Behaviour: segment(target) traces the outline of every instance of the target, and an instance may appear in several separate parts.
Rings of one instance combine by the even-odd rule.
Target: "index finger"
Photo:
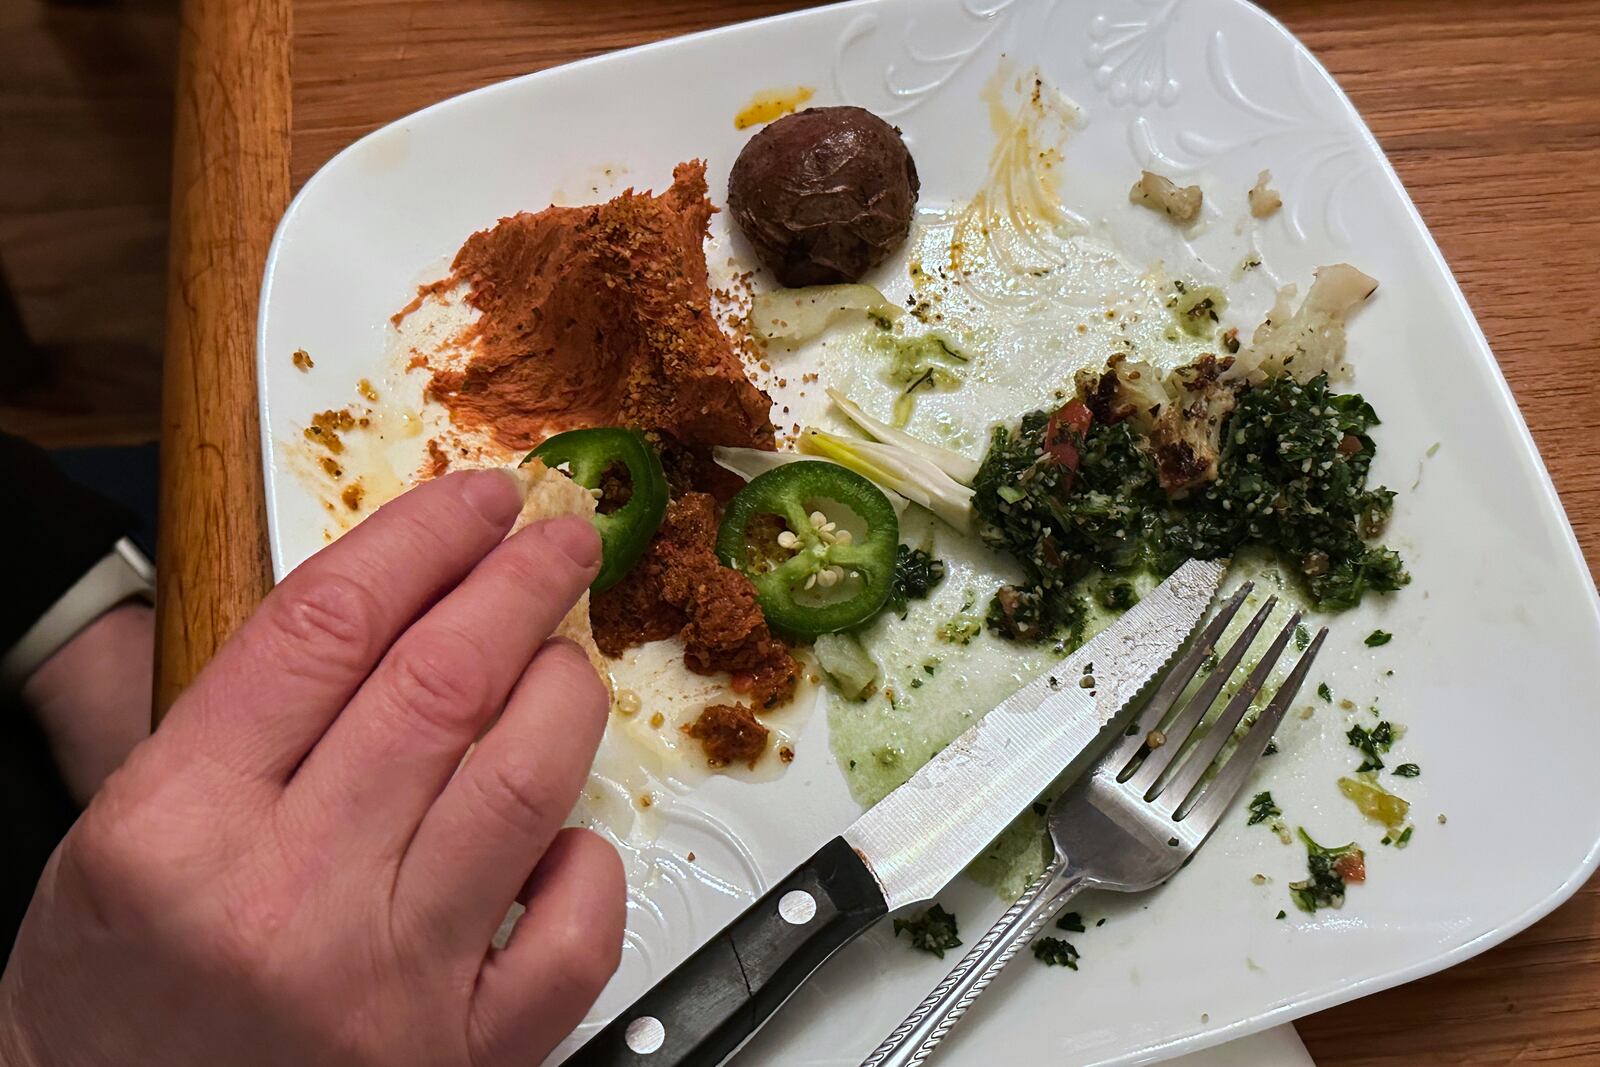
[[[283,782],[321,736],[404,629],[457,584],[505,537],[521,508],[525,484],[508,468],[451,473],[419,486],[388,503],[354,529],[292,571],[182,695],[156,735],[158,741],[196,745],[239,774]]]

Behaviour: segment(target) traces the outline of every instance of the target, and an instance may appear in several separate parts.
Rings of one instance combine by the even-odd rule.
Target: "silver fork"
[[[1189,747],[1190,740],[1276,606],[1276,597],[1267,600],[1180,711],[1174,708],[1251,591],[1247,582],[1229,599],[1167,675],[1132,724],[1101,759],[1053,802],[1047,816],[1055,856],[1042,874],[925,999],[864,1062],[861,1067],[912,1067],[923,1062],[1006,964],[1082,888],[1138,892],[1156,887],[1176,873],[1215,829],[1284,718],[1327,634],[1320,629],[1269,703],[1211,777],[1206,776],[1263,687],[1301,620],[1295,612],[1210,728]]]

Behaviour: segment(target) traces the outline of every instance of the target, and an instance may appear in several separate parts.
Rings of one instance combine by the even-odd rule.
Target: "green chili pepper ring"
[[[625,505],[607,514],[596,513],[591,520],[602,540],[603,556],[601,568],[590,589],[599,592],[617,583],[641,557],[664,517],[669,493],[659,456],[640,431],[618,428],[596,428],[567,431],[547,439],[523,459],[537,458],[551,468],[566,466],[569,476],[579,485],[591,490],[600,488],[606,472],[616,463],[624,465],[631,483],[631,494]]]
[[[729,502],[717,541],[718,559],[750,577],[769,625],[801,639],[844,630],[865,622],[883,609],[892,587],[899,532],[897,516],[887,497],[872,482],[835,463],[798,460],[756,476]],[[752,559],[749,525],[760,515],[778,516],[794,536],[787,559]],[[826,515],[829,504],[845,506],[866,524],[866,531],[859,542],[852,537],[840,541],[834,533],[812,526],[811,511],[820,509]],[[829,600],[826,595],[832,585],[807,589],[806,580],[834,567],[843,570],[854,591]]]

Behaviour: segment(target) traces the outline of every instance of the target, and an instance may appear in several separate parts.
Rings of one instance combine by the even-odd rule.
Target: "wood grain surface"
[[[270,237],[289,198],[289,0],[185,0],[182,6],[174,140],[172,231],[168,285],[168,333],[163,376],[160,521],[157,612],[156,719],[271,587],[253,369],[255,308]]]
[[[0,426],[47,447],[142,443],[158,438],[170,199],[171,130],[178,17],[176,0],[119,0],[114,4],[43,3],[38,0],[0,0],[0,287],[9,291],[26,332],[26,341],[5,333],[0,314]]]
[[[1600,0],[1537,0],[1510,5],[1494,0],[1285,0],[1267,6],[1312,48],[1350,94],[1393,161],[1471,302],[1533,432],[1593,570],[1600,564],[1600,466],[1592,457],[1600,435],[1600,316],[1591,313],[1600,233]],[[803,6],[798,0],[455,0],[257,0],[256,13],[277,18],[292,1],[293,116],[288,170],[297,186],[351,139],[424,105],[492,81],[621,47]],[[1451,971],[1302,1020],[1300,1031],[1321,1067],[1382,1067],[1527,1063],[1600,1064],[1600,884],[1592,884],[1544,921],[1505,944]],[[228,409],[253,430],[199,438],[173,458],[175,483],[229,485],[243,506],[227,522],[238,538],[218,538],[222,525],[203,523],[182,551],[192,554],[179,591],[203,643],[167,656],[170,665],[191,669],[262,584],[260,505],[236,495],[258,487],[248,356],[259,262],[260,218],[254,217],[228,250],[234,295],[200,304],[175,294],[173,325],[180,357],[169,362],[168,399],[178,411]],[[206,158],[239,171],[211,182],[249,188],[251,208],[265,208],[278,190],[278,156],[238,127],[240,115],[211,114],[212,121],[236,127],[219,141],[200,131],[188,135],[240,154]],[[192,232],[173,260],[190,272],[217,252]],[[174,206],[200,209],[199,237],[218,234],[208,199],[179,194]],[[285,21],[255,23],[254,34],[271,36]],[[188,0],[191,9],[220,7],[222,0]],[[167,643],[195,635],[169,625]],[[209,346],[205,360],[191,358],[201,337]],[[260,48],[260,39],[216,47]]]

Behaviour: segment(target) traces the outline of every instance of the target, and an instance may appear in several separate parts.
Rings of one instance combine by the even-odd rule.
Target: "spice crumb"
[[[303,373],[307,372],[314,367],[314,362],[305,349],[296,349],[292,355],[292,365]]]
[[[306,439],[324,447],[332,454],[341,454],[345,449],[339,433],[356,428],[357,421],[348,410],[333,409],[315,414],[303,432]]]

